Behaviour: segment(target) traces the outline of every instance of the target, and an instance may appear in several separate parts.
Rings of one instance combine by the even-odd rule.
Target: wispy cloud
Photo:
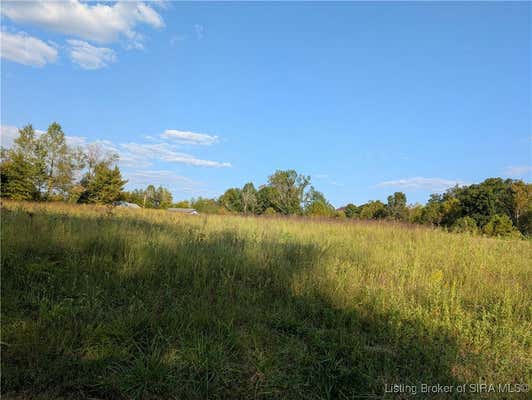
[[[187,144],[206,145],[210,145],[218,141],[218,136],[215,136],[202,133],[196,133],[187,131],[173,130],[169,129],[160,135],[161,138],[174,140],[179,143]]]
[[[529,177],[532,171],[532,166],[528,165],[523,165],[521,166],[509,166],[504,169],[504,175],[510,177],[514,178],[525,177]]]
[[[463,181],[459,180],[452,180],[448,179],[436,178],[412,177],[414,178],[409,178],[396,180],[386,181],[379,183],[375,186],[380,187],[395,187],[403,189],[414,189],[427,190],[442,191],[456,185],[462,185],[467,184]]]
[[[192,155],[176,151],[175,147],[167,143],[150,143],[146,144],[142,143],[126,143],[120,145],[121,149],[125,150],[126,155],[128,154],[145,159],[152,160],[158,160],[175,163],[179,163],[196,166],[209,167],[214,167],[218,168],[223,167],[231,167],[230,162],[222,162],[200,159]]]
[[[58,52],[54,46],[43,41],[35,37],[30,36],[23,32],[15,33],[11,33],[4,31],[0,31],[1,57],[21,64],[33,66],[41,67],[49,63],[53,63],[57,60]]]
[[[145,24],[155,28],[160,28],[164,26],[164,22],[161,16],[149,5],[143,2],[120,1],[113,4],[91,3],[82,2],[78,0],[68,1],[35,1],[29,2],[23,1],[3,2],[1,11],[3,15],[16,22],[31,24],[65,34],[100,43],[111,43],[123,37],[134,43],[141,43],[143,38],[136,28],[137,24]]]
[[[95,47],[84,41],[71,39],[67,41],[70,46],[70,56],[73,62],[77,64],[84,69],[93,70],[103,68],[117,61],[116,53],[112,49],[103,47]]]
[[[172,190],[176,190],[193,193],[204,190],[203,183],[192,180],[191,179],[177,174],[173,171],[169,170],[133,170],[127,173],[128,183],[133,186],[145,186],[151,184],[157,186],[165,186]]]
[[[203,159],[196,156],[178,151],[177,145],[164,142],[156,143],[138,143],[134,142],[126,143],[116,143],[106,140],[98,140],[91,143],[96,143],[102,146],[106,150],[113,152],[119,155],[119,161],[122,166],[130,167],[143,168],[150,167],[154,162],[159,161],[182,164],[193,166],[217,168],[226,168],[231,167],[231,163]],[[1,142],[4,147],[11,147],[14,139],[18,136],[18,128],[11,126],[1,126]],[[67,141],[70,145],[83,146],[89,144],[86,138],[81,136],[66,136]],[[38,136],[43,131],[36,130]]]
[[[18,137],[18,128],[14,126],[2,125],[0,128],[0,142],[2,147],[6,148],[10,148],[13,144],[14,140]]]

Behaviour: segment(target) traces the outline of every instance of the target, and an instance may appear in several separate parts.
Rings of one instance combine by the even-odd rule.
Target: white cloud
[[[189,154],[182,153],[175,150],[175,147],[167,143],[122,143],[116,144],[108,140],[96,140],[93,144],[98,144],[105,150],[118,154],[120,165],[127,167],[144,168],[151,166],[154,161],[164,161],[172,163],[178,163],[195,166],[220,168],[225,167],[231,167],[231,163],[201,159]],[[14,140],[18,135],[18,127],[5,125],[1,127],[1,145],[7,148],[12,146]],[[66,135],[66,139],[69,145],[83,147],[88,144],[86,137]],[[44,132],[35,128],[36,135],[38,136]]]
[[[37,38],[30,36],[23,32],[15,33],[11,33],[4,31],[0,31],[1,56],[6,59],[22,64],[41,67],[48,63],[52,63],[56,61],[58,53],[55,47]]]
[[[97,47],[93,46],[84,41],[70,39],[72,40],[66,40],[70,46],[70,56],[73,61],[84,69],[88,69],[90,70],[103,68],[116,61],[116,54],[111,48]]]
[[[159,135],[163,138],[168,139],[172,139],[180,143],[186,144],[209,145],[214,143],[218,141],[218,137],[206,134],[200,133],[196,133],[187,131],[171,130],[166,130],[163,134]]]
[[[0,130],[0,142],[2,147],[6,148],[10,148],[13,144],[14,140],[18,137],[18,128],[14,126],[1,125]]]
[[[418,189],[427,190],[442,191],[456,185],[464,185],[465,182],[458,180],[453,180],[438,178],[434,178],[414,177],[412,178],[402,179],[382,182],[376,185],[378,187],[395,187],[403,189]]]
[[[15,22],[32,24],[58,32],[79,37],[83,39],[101,43],[111,43],[124,36],[137,47],[141,46],[142,36],[136,29],[137,24],[146,24],[155,28],[160,28],[164,26],[164,22],[161,16],[150,6],[142,2],[117,2],[113,4],[104,4],[98,3],[92,4],[75,0],[61,1],[3,2],[1,13]]]
[[[231,163],[199,159],[191,155],[175,151],[173,147],[166,143],[145,144],[133,143],[121,144],[121,148],[125,150],[125,154],[136,158],[147,160],[159,160],[168,162],[179,163],[196,166],[213,167],[231,167]],[[123,152],[120,152],[121,159]]]
[[[509,166],[504,169],[504,175],[515,178],[524,177],[530,176],[530,174],[532,171],[532,166],[528,165],[523,165],[525,166]]]
[[[77,136],[65,136],[66,141],[68,145],[76,147],[83,147],[87,145],[87,142],[85,137]]]
[[[184,191],[192,191],[197,190],[198,187],[202,186],[202,183],[194,181],[188,178],[175,174],[175,172],[168,170],[134,170],[127,173],[127,176],[129,180],[128,184],[141,186],[152,184],[156,186],[165,186],[171,189],[175,188]]]

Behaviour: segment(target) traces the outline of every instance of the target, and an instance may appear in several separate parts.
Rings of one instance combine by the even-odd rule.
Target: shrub
[[[269,215],[267,216],[275,215],[276,213],[276,212],[272,207],[268,207],[268,209],[267,207],[263,213],[263,215]]]
[[[506,215],[493,215],[489,220],[483,227],[483,232],[490,236],[499,236],[503,237],[508,236],[519,236],[519,233],[513,225],[511,219]]]
[[[460,218],[455,221],[451,227],[451,231],[456,232],[478,233],[478,227],[475,220],[469,216],[465,216]]]

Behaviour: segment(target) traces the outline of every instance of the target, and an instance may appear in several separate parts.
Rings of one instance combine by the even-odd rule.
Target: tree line
[[[123,187],[127,181],[123,180],[117,164],[118,155],[103,149],[99,144],[90,145],[84,149],[78,146],[69,145],[61,126],[54,121],[45,132],[37,134],[32,125],[28,125],[19,130],[19,136],[15,139],[12,147],[8,149],[2,148],[0,152],[0,190],[2,196],[16,200],[51,201],[61,200],[76,203],[111,203],[119,199],[122,195]]]
[[[532,185],[519,180],[496,178],[489,178],[478,184],[452,187],[442,194],[432,194],[426,205],[417,204],[409,205],[405,193],[397,192],[387,197],[387,203],[377,200],[358,205],[350,203],[343,207],[335,209],[323,194],[310,185],[310,177],[298,174],[295,170],[277,171],[269,177],[267,184],[260,186],[257,191],[252,183],[248,183],[241,188],[230,188],[218,199],[200,199],[190,202],[191,206],[202,212],[228,212],[265,215],[301,215],[313,217],[326,217],[368,220],[387,220],[443,227],[458,232],[482,233],[492,236],[529,236],[532,232]]]
[[[404,192],[396,192],[388,197],[386,203],[377,200],[358,205],[350,204],[336,210],[322,193],[312,186],[310,177],[298,173],[294,170],[278,170],[269,177],[267,183],[256,188],[252,182],[247,183],[241,188],[229,188],[218,198],[199,198],[186,201],[174,202],[170,191],[164,187],[149,185],[144,189],[123,191],[127,181],[123,179],[117,164],[118,156],[95,143],[84,148],[69,145],[61,126],[54,121],[44,133],[37,134],[31,125],[23,126],[11,149],[0,149],[0,196],[16,200],[55,201],[59,200],[74,203],[87,203],[108,204],[121,200],[137,204],[142,207],[164,209],[171,207],[193,208],[203,213],[240,213],[250,215],[292,215],[369,220],[390,220],[444,227],[452,231],[477,232],[495,236],[530,235],[532,231],[532,185],[519,180],[490,178],[478,184],[454,187],[441,194],[433,194],[425,205],[418,204],[408,205]]]

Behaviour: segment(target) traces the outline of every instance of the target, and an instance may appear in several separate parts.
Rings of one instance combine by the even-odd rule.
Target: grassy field
[[[385,398],[412,398],[406,394],[386,394],[385,384],[531,383],[532,301],[531,241],[492,239],[391,224],[220,216],[185,216],[162,211],[124,210],[107,214],[105,207],[4,203],[1,218],[2,326],[2,392],[7,398],[176,399],[318,399]],[[529,394],[490,394],[487,398],[526,398]]]

